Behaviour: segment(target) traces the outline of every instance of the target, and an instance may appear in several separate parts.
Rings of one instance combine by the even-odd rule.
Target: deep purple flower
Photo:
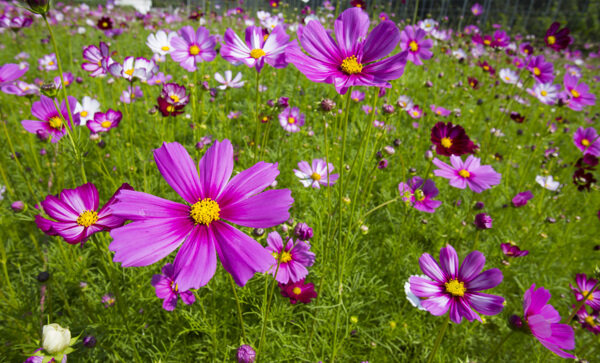
[[[56,106],[51,98],[41,95],[40,100],[33,103],[31,109],[32,114],[39,119],[39,121],[31,120],[23,120],[21,123],[24,128],[29,132],[45,138],[49,136],[52,136],[51,142],[56,143],[66,134],[66,125],[70,128],[69,117],[66,105],[64,101],[61,103],[59,115]],[[70,96],[68,98],[71,111],[74,110],[77,102],[78,101],[74,98]]]
[[[571,350],[575,348],[574,333],[573,328],[566,324],[559,324],[561,319],[559,313],[548,302],[551,296],[550,292],[542,287],[536,290],[535,282],[528,291],[525,292],[523,304],[524,314],[524,318],[533,336],[543,345],[548,349],[563,358],[577,358],[574,356],[562,350]]]
[[[433,40],[424,38],[428,34],[419,27],[408,25],[400,34],[400,40],[399,44],[402,51],[407,51],[407,60],[412,62],[417,65],[421,65],[423,64],[422,60],[430,59],[433,55],[430,49],[433,47]]]
[[[533,55],[534,51],[534,50],[530,43],[526,42],[519,44],[519,52],[523,55],[527,57]]]
[[[335,22],[334,27],[337,43],[317,20],[310,21],[298,35],[299,42],[309,55],[304,54],[296,41],[291,42],[286,51],[286,60],[293,64],[310,80],[314,82],[333,84],[339,94],[345,94],[350,86],[361,86],[392,87],[387,81],[399,78],[403,73],[407,58],[407,52],[405,51],[378,62],[374,62],[384,57],[394,50],[400,39],[400,34],[395,24],[390,21],[381,21],[368,35],[369,23],[369,15],[359,8],[351,8],[344,11]]]
[[[525,256],[529,254],[529,251],[525,250],[522,250],[517,246],[513,244],[509,243],[501,243],[501,248],[504,254],[509,257],[520,257]]]
[[[92,335],[87,335],[89,336],[85,336],[83,340],[83,345],[87,348],[94,348],[97,343],[97,342],[96,338]]]
[[[197,68],[197,64],[203,62],[209,62],[215,59],[216,55],[215,47],[216,43],[215,37],[210,35],[208,29],[201,26],[195,31],[190,25],[182,27],[178,32],[178,36],[172,37],[170,44],[173,49],[170,54],[171,58],[189,72],[194,72]]]
[[[523,192],[519,193],[512,199],[512,203],[514,207],[520,207],[526,205],[529,200],[533,198],[533,196],[532,192],[528,190],[528,191]]]
[[[600,334],[600,321],[599,314],[600,316],[600,311],[594,310],[590,313],[588,313],[587,308],[583,305],[576,314],[578,320],[582,326],[584,328],[596,335]]]
[[[277,269],[277,262],[273,264],[268,272],[275,276],[276,269],[277,271],[276,280],[280,283],[285,284],[298,281],[305,278],[308,274],[307,267],[312,266],[315,260],[315,254],[310,251],[310,244],[299,240],[294,243],[293,239],[288,239],[285,246],[281,237],[278,232],[275,231],[268,234],[267,239],[267,245],[266,250],[280,263]]]
[[[550,62],[546,62],[543,55],[529,57],[527,68],[532,74],[535,80],[541,83],[550,83],[554,80],[553,68],[553,64]]]
[[[180,290],[184,291],[206,285],[214,275],[218,256],[225,270],[231,274],[237,284],[242,286],[257,272],[266,272],[272,265],[275,259],[259,243],[224,221],[252,228],[270,228],[289,219],[289,209],[293,201],[289,189],[262,191],[272,184],[279,173],[276,164],[260,162],[231,178],[233,167],[233,146],[229,140],[214,142],[201,159],[197,168],[185,148],[178,143],[164,143],[162,147],[154,151],[154,157],[159,170],[167,182],[188,204],[180,204],[145,193],[125,190],[116,195],[118,202],[112,209],[114,214],[134,222],[110,231],[113,238],[110,249],[116,253],[114,259],[125,267],[150,265],[162,259],[183,244],[174,260],[175,280]]]
[[[560,30],[560,22],[554,22],[548,29],[545,36],[544,40],[547,46],[553,49],[553,50],[558,51],[565,49],[570,45],[573,39],[569,35],[570,29],[566,27]]]
[[[244,344],[239,347],[236,354],[238,363],[254,363],[254,362],[256,358],[256,353],[254,349],[249,345]]]
[[[317,294],[314,288],[314,283],[305,283],[304,279],[296,282],[285,284],[278,283],[283,297],[289,298],[291,304],[295,304],[299,301],[305,304],[310,303],[312,299],[316,298]]]
[[[241,40],[235,32],[230,28],[226,30],[222,47],[220,53],[224,59],[235,65],[243,63],[251,68],[255,68],[257,72],[260,72],[265,62],[275,68],[283,68],[287,66],[285,51],[289,41],[289,36],[285,31],[282,25],[278,25],[269,33],[265,33],[262,28],[254,26],[247,27],[245,31],[245,42]]]
[[[440,250],[439,265],[430,254],[425,253],[420,257],[419,262],[421,269],[431,280],[415,276],[410,277],[411,292],[417,296],[426,299],[421,301],[422,306],[433,315],[438,316],[444,315],[449,309],[451,321],[460,325],[463,317],[470,321],[476,319],[481,321],[480,316],[472,311],[474,310],[484,315],[495,315],[501,312],[503,308],[504,298],[494,295],[483,293],[479,291],[490,289],[501,283],[503,279],[502,272],[496,268],[490,269],[480,273],[485,263],[485,257],[480,251],[474,251],[465,257],[460,267],[457,253],[450,244]]]
[[[583,300],[586,295],[592,290],[597,283],[597,279],[589,278],[584,274],[577,274],[575,279],[577,287],[574,287],[570,284],[571,289],[575,296],[577,301]],[[600,310],[600,289],[596,289],[587,299],[584,304],[589,306],[595,310]]]
[[[501,178],[501,174],[494,171],[492,167],[488,165],[480,165],[480,159],[471,155],[468,156],[464,163],[459,156],[450,155],[451,166],[436,158],[432,162],[441,169],[434,170],[435,175],[448,179],[451,186],[461,189],[468,187],[475,192],[478,193],[500,183]]]
[[[589,92],[589,86],[583,82],[579,82],[579,78],[576,77],[569,74],[565,74],[564,79],[564,84],[565,90],[561,94],[563,99],[565,99],[568,107],[576,111],[581,111],[586,106],[591,106],[595,105],[596,96]]]
[[[111,129],[117,127],[122,118],[122,112],[110,109],[105,113],[98,112],[94,114],[94,119],[87,122],[87,126],[92,133],[107,132]]]
[[[401,182],[398,186],[399,191],[403,201],[418,210],[429,213],[434,213],[436,208],[440,206],[443,202],[432,199],[438,195],[438,190],[433,181],[428,179],[424,181],[421,177],[415,176],[406,183]]]
[[[195,297],[192,291],[180,291],[174,280],[175,276],[174,264],[168,263],[162,269],[162,274],[155,274],[152,278],[151,285],[155,287],[155,291],[156,295],[159,299],[163,299],[163,309],[170,311],[174,310],[176,307],[178,298],[179,296],[186,305],[192,305],[195,301]]]
[[[302,241],[306,241],[310,240],[313,236],[313,229],[310,227],[305,223],[301,222],[296,225],[294,229],[294,233],[298,239]]]
[[[49,194],[40,204],[47,216],[55,220],[48,219],[39,215],[35,216],[36,225],[45,233],[51,236],[58,235],[64,238],[69,244],[83,243],[94,233],[113,229],[122,225],[126,219],[113,215],[109,209],[115,201],[115,195],[120,191],[134,189],[125,182],[99,211],[99,197],[98,192],[94,184],[88,183],[73,189],[63,189],[58,197]]]
[[[102,17],[98,20],[97,25],[97,27],[101,30],[109,30],[113,28],[113,22],[111,18],[109,17]]]
[[[480,213],[475,216],[474,223],[477,228],[482,229],[491,229],[493,220],[490,215],[489,215],[485,213]]]
[[[584,155],[592,155],[597,157],[600,156],[600,138],[595,129],[591,127],[585,129],[580,126],[574,134],[573,139],[576,147],[582,151]]]
[[[590,172],[586,172],[586,170],[582,168],[578,168],[574,173],[572,177],[574,183],[577,187],[578,191],[582,191],[585,190],[589,191],[592,185],[598,181],[594,177],[594,175]]]
[[[8,84],[18,79],[22,76],[28,71],[28,67],[22,68],[17,64],[8,63],[10,64],[5,64],[0,67],[0,86]]]

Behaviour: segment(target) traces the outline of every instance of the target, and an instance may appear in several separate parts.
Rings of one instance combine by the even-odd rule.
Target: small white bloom
[[[100,103],[96,100],[88,96],[84,96],[81,102],[77,102],[74,112],[74,114],[79,114],[80,118],[80,125],[85,126],[89,120],[93,120],[95,113],[100,110]]]
[[[170,44],[173,37],[177,34],[173,32],[168,33],[163,30],[159,30],[156,34],[150,34],[148,35],[146,44],[153,52],[161,55],[165,55],[171,53],[172,49]]]
[[[224,72],[225,76],[224,78],[219,72],[215,73],[214,77],[217,82],[221,83],[221,85],[217,87],[222,90],[229,88],[239,88],[244,85],[245,81],[241,81],[242,75],[240,71],[232,80],[232,73],[229,69]]]
[[[554,105],[558,99],[558,94],[560,89],[560,85],[556,84],[556,85],[549,83],[544,84],[540,83],[536,83],[533,89],[533,93],[536,98],[541,102],[548,105]]]
[[[71,334],[68,328],[63,328],[55,323],[53,324],[43,326],[43,333],[42,346],[46,352],[52,355],[59,353],[63,351],[69,346],[71,338]]]
[[[556,191],[560,187],[560,183],[559,182],[554,180],[552,176],[543,177],[543,176],[538,175],[535,179],[538,184],[547,189],[551,191]]]
[[[499,70],[499,75],[503,82],[509,84],[515,84],[518,80],[518,74],[512,70],[507,68],[506,68]]]

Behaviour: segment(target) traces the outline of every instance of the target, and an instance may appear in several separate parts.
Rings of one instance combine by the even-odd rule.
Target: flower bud
[[[58,93],[58,89],[55,83],[53,82],[46,82],[41,86],[40,90],[42,94],[46,96],[51,98],[55,98],[56,97]]]
[[[306,241],[310,240],[313,236],[313,231],[311,227],[310,227],[305,223],[301,222],[296,225],[294,229],[294,233],[297,237],[299,239],[302,241]]]
[[[330,99],[326,98],[327,99],[323,99],[320,104],[322,110],[327,112],[332,110],[335,106],[336,105],[334,101]]]
[[[23,211],[23,210],[25,206],[23,202],[21,201],[16,201],[11,204],[11,207],[14,212],[18,212]]]
[[[240,363],[252,363],[255,361],[256,357],[256,353],[253,348],[249,345],[243,345],[238,348],[237,353],[237,362]]]
[[[44,15],[48,12],[50,3],[49,5],[50,0],[26,0],[28,6],[30,11],[36,14]]]
[[[91,335],[87,335],[89,336],[84,337],[83,341],[83,345],[88,348],[94,348],[97,342],[95,337]]]
[[[63,328],[59,325],[54,323],[55,324],[45,325],[43,327],[43,331],[42,346],[46,352],[52,355],[59,353],[63,351],[69,346],[71,338],[71,334],[69,330],[65,328]]]

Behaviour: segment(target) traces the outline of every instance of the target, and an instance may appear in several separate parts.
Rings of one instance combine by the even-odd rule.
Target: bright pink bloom
[[[289,41],[289,36],[285,31],[282,25],[278,25],[269,33],[264,32],[262,28],[254,26],[247,27],[245,31],[245,42],[241,40],[235,32],[230,28],[226,29],[224,40],[225,42],[222,47],[220,53],[223,58],[235,65],[243,63],[251,68],[255,68],[257,72],[260,72],[265,62],[275,68],[283,68],[287,66],[285,51]]]
[[[279,284],[282,296],[289,298],[291,304],[295,304],[299,301],[305,304],[310,303],[312,299],[316,298],[317,294],[314,288],[314,283],[305,283],[304,279],[301,280],[296,282],[285,284]]]
[[[579,78],[576,77],[567,73],[566,73],[564,77],[564,85],[565,89],[561,94],[566,101],[568,107],[576,111],[580,111],[586,106],[591,106],[595,105],[596,96],[589,92],[589,86],[583,82],[579,82]]]
[[[597,157],[600,156],[600,138],[595,129],[591,127],[585,129],[580,126],[574,134],[573,139],[575,146],[582,151],[584,155],[592,155]]]
[[[187,305],[192,305],[195,301],[194,293],[188,290],[184,291],[180,291],[174,280],[175,274],[174,265],[168,262],[162,269],[162,274],[155,274],[152,278],[151,285],[155,287],[155,291],[156,295],[159,299],[163,299],[163,309],[170,311],[176,309],[178,297],[181,297],[182,301]]]
[[[275,231],[268,234],[267,239],[268,246],[266,248],[273,256],[276,260],[280,260],[278,270],[276,261],[272,266],[269,271],[273,276],[277,270],[276,280],[280,283],[284,284],[296,282],[305,278],[308,274],[307,267],[313,266],[315,259],[315,254],[310,251],[310,243],[298,240],[295,242],[291,238],[286,241],[285,247],[281,236]]]
[[[575,279],[577,287],[574,287],[570,284],[571,289],[575,296],[577,301],[583,300],[585,296],[592,290],[597,283],[597,279],[589,278],[584,274],[577,274]],[[596,289],[587,299],[584,304],[589,306],[595,310],[600,310],[600,289]]]
[[[460,157],[455,155],[450,156],[451,166],[436,158],[432,162],[441,169],[434,170],[435,175],[448,179],[451,186],[461,189],[468,187],[475,192],[478,193],[500,183],[501,178],[501,174],[496,172],[490,165],[480,165],[480,159],[471,155],[468,156],[464,163]]]
[[[400,34],[400,40],[399,44],[402,51],[407,51],[407,59],[417,65],[421,65],[423,64],[422,60],[430,59],[433,55],[430,49],[433,47],[433,40],[424,38],[428,34],[419,27],[408,25]]]
[[[216,55],[215,47],[216,43],[215,37],[210,35],[208,29],[201,26],[196,31],[189,25],[179,29],[178,36],[172,37],[170,44],[173,49],[170,55],[173,60],[179,63],[183,68],[189,72],[196,71],[198,63],[211,61],[215,59]]]
[[[98,112],[94,115],[94,119],[87,122],[87,127],[93,132],[91,133],[107,132],[111,129],[117,127],[122,118],[122,112],[110,109],[105,113]]]
[[[40,100],[33,103],[31,109],[31,113],[40,120],[39,121],[31,120],[24,120],[20,123],[28,132],[33,133],[42,138],[46,138],[52,136],[51,142],[56,143],[66,134],[66,126],[71,127],[69,120],[68,110],[64,101],[60,104],[60,115],[52,98],[41,95]],[[71,111],[74,110],[78,100],[70,96],[68,98]]]
[[[401,182],[398,186],[398,188],[404,202],[412,205],[415,209],[429,213],[434,213],[436,208],[440,206],[443,202],[432,199],[438,195],[438,190],[432,180],[427,180],[423,181],[423,179],[417,176],[415,176],[406,183]]]
[[[8,84],[18,79],[22,76],[28,71],[28,67],[21,69],[18,64],[14,64],[5,64],[0,67],[0,86]]]

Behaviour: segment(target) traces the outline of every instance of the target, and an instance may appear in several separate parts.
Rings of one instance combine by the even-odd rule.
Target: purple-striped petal
[[[369,28],[369,15],[360,8],[351,8],[344,11],[334,22],[334,29],[337,42],[344,58],[353,56],[357,56],[360,48],[360,44],[359,39],[365,39]]]
[[[384,57],[394,50],[400,39],[400,33],[396,25],[391,21],[383,21],[374,28],[369,34],[363,44],[363,54],[361,62],[364,63],[369,63]]]
[[[436,281],[440,283],[444,283],[446,281],[446,277],[444,273],[438,264],[432,256],[428,253],[424,253],[419,259],[419,264],[421,269],[425,275]]]
[[[455,250],[451,245],[447,245],[447,246],[441,249],[440,252],[439,259],[441,268],[449,278],[456,278],[458,275],[459,267],[459,263],[458,256]]]
[[[426,299],[421,301],[422,306],[430,313],[435,316],[440,316],[445,314],[448,310],[452,302],[449,296],[444,294],[438,296]]]
[[[470,281],[465,283],[465,287],[471,292],[485,290],[493,288],[502,282],[503,278],[502,272],[498,268],[494,268],[485,271]]]
[[[463,261],[458,274],[459,280],[464,282],[468,282],[475,278],[482,270],[484,266],[486,261],[485,257],[482,252],[477,251],[473,251],[467,255]]]
[[[417,276],[413,276],[409,279],[410,285],[410,289],[412,293],[419,297],[427,298],[437,296],[444,292],[444,289],[437,283]]]
[[[499,296],[489,294],[481,293],[472,293],[467,295],[470,304],[475,310],[484,315],[494,315],[498,314],[502,311],[504,306],[503,303],[505,299]]]

